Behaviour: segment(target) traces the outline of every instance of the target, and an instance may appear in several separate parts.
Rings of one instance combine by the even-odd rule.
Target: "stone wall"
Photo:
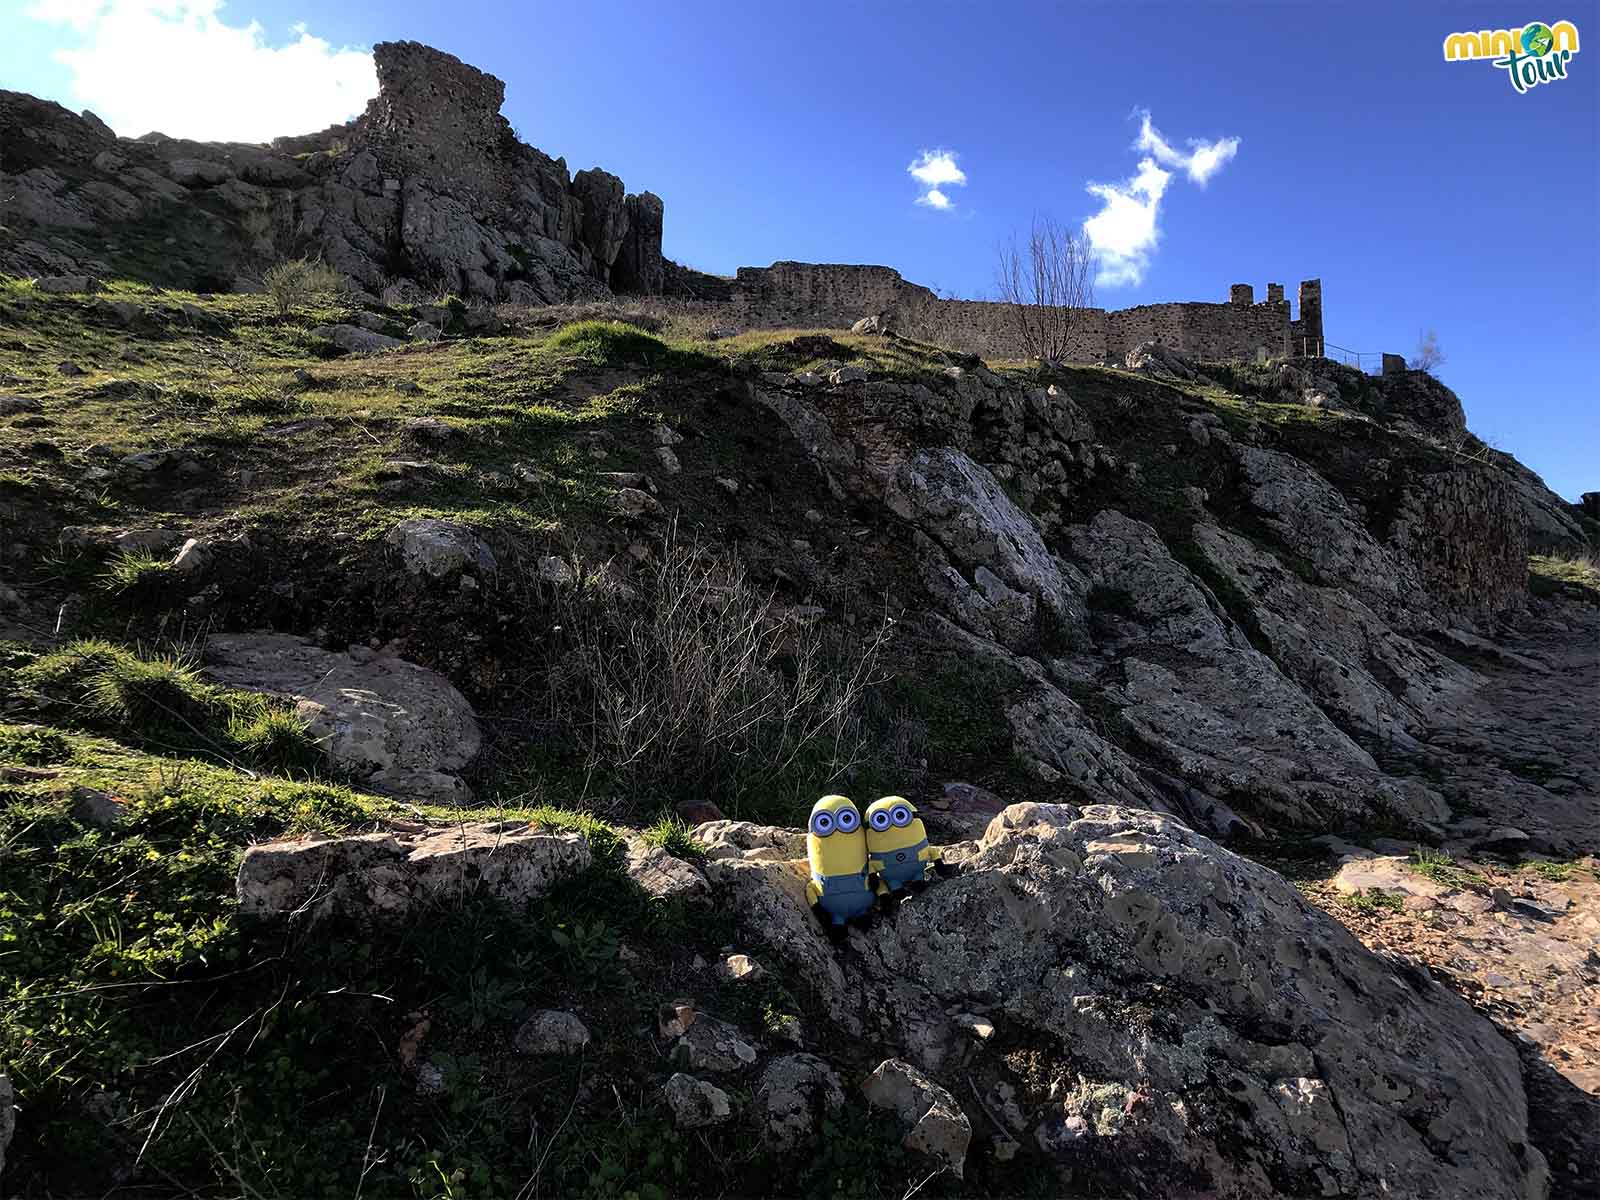
[[[1528,513],[1510,482],[1501,472],[1477,465],[1462,465],[1452,470],[1415,476],[1404,486],[1388,539],[1419,566],[1430,592],[1454,608],[1484,619],[1520,606],[1525,600],[1530,535]]]
[[[482,200],[499,200],[507,193],[506,154],[514,139],[508,122],[500,115],[506,89],[502,80],[460,61],[453,56],[413,41],[377,43],[374,55],[380,90],[358,122],[358,138],[375,151],[383,170],[391,176],[419,175]]]
[[[753,327],[809,326],[846,328],[865,315],[887,315],[891,329],[905,336],[996,359],[1021,359],[1028,355],[1011,322],[1008,306],[990,301],[942,299],[888,267],[780,262],[766,268],[742,267],[730,285],[731,304],[738,321]],[[1083,309],[1077,311],[1068,356],[1079,361],[1119,360],[1142,342],[1153,341],[1201,359],[1250,359],[1262,355],[1278,357],[1297,352],[1296,338],[1321,345],[1320,281],[1310,280],[1300,285],[1301,318],[1294,321],[1281,284],[1267,284],[1267,300],[1255,304],[1251,285],[1233,284],[1227,303],[1188,302],[1145,305],[1123,310]]]

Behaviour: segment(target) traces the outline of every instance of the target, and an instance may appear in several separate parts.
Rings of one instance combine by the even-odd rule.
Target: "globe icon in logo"
[[[1534,56],[1542,56],[1549,52],[1553,44],[1553,31],[1546,25],[1537,22],[1526,26],[1521,35],[1521,42],[1525,52]]]

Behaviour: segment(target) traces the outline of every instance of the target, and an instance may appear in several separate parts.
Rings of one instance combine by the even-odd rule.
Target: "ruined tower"
[[[384,171],[393,176],[416,175],[483,201],[498,201],[507,189],[507,152],[514,139],[508,122],[499,114],[504,98],[504,82],[447,54],[414,41],[378,43],[373,49],[380,89],[357,124],[361,140],[374,150]]]
[[[1290,326],[1291,354],[1307,356],[1322,356],[1325,352],[1323,329],[1321,286],[1320,279],[1303,280],[1299,286],[1298,296],[1299,316]]]

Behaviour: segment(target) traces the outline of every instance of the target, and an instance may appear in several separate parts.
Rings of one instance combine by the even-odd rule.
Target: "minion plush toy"
[[[869,857],[868,870],[878,875],[876,887],[881,895],[912,885],[925,882],[928,866],[941,858],[941,850],[929,844],[924,825],[913,805],[903,797],[887,796],[876,801],[867,809],[865,838]]]
[[[811,877],[807,885],[807,899],[820,918],[839,928],[851,920],[865,917],[873,908],[876,897],[868,885],[867,864],[867,847],[860,814],[852,801],[841,795],[827,795],[815,804],[809,817],[807,843]]]

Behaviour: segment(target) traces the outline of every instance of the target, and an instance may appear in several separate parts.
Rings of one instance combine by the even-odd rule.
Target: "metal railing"
[[[1367,374],[1381,374],[1383,356],[1381,352],[1359,352],[1318,338],[1304,337],[1296,340],[1297,344],[1292,347],[1295,357],[1326,357],[1358,369]]]

